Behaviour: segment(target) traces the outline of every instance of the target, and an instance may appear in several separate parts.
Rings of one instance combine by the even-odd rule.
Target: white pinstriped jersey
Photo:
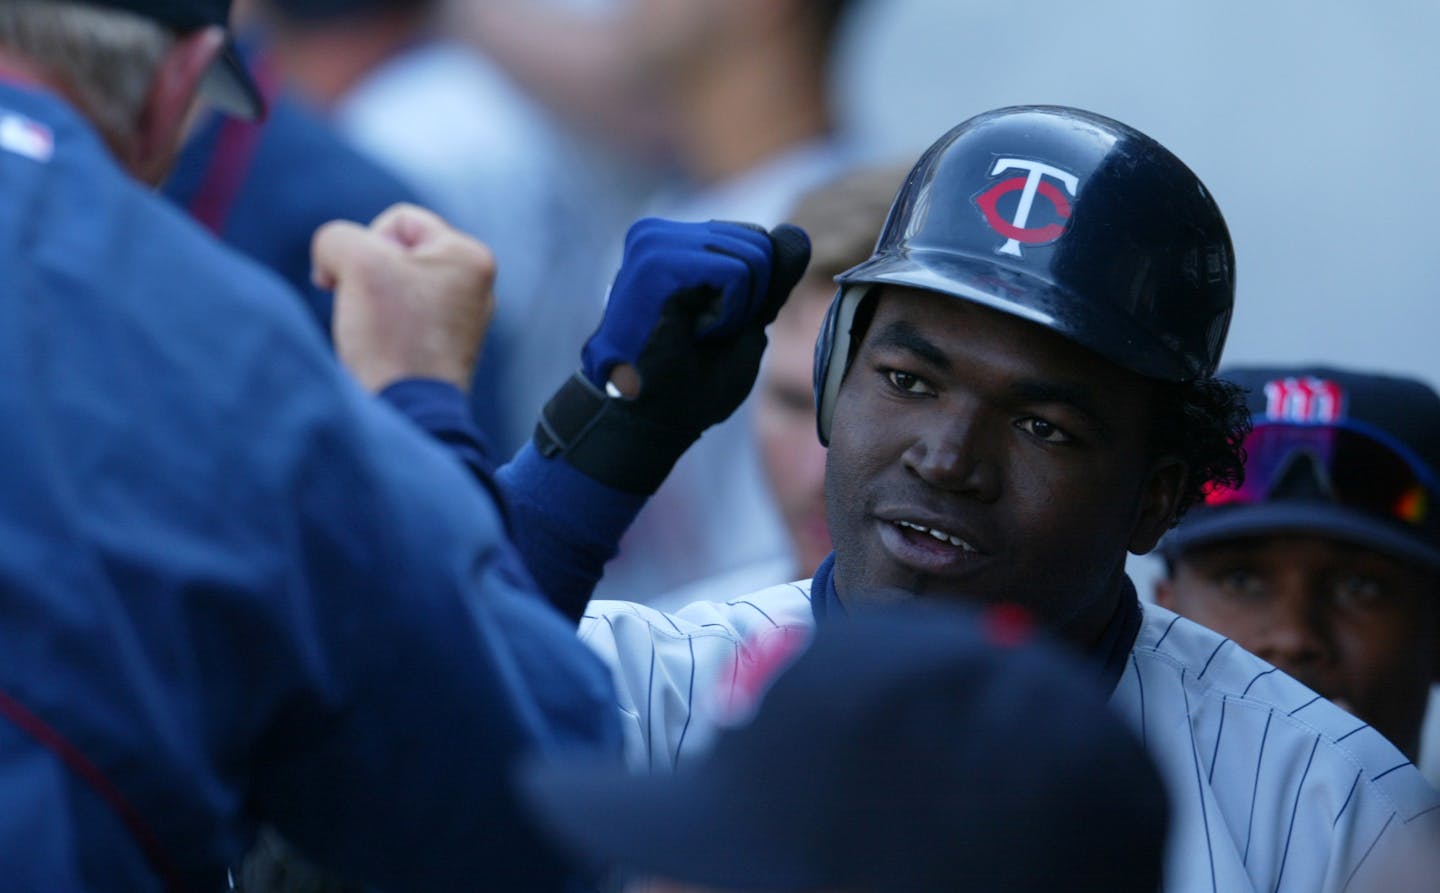
[[[1111,705],[1131,724],[1160,768],[1171,794],[1173,826],[1166,865],[1166,893],[1373,892],[1386,889],[1376,873],[1440,824],[1440,798],[1405,757],[1373,729],[1220,635],[1154,605],[1143,605],[1144,618],[1127,667],[1112,696]],[[729,603],[701,603],[667,614],[626,602],[593,601],[581,626],[581,637],[613,668],[629,758],[637,769],[668,769],[702,750],[714,725],[707,713],[751,643],[783,630],[808,630],[813,626],[808,581],[769,588]]]
[[[630,602],[597,600],[590,602],[579,628],[580,637],[612,667],[628,759],[637,770],[673,769],[684,758],[702,751],[713,733],[717,691],[728,686],[748,651],[770,634],[793,630],[808,634],[814,622],[810,606],[810,580],[768,588],[730,602],[697,602],[669,614]]]

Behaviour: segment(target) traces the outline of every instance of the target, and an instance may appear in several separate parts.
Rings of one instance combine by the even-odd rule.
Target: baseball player
[[[1373,728],[1224,637],[1158,606],[1142,606],[1124,569],[1126,552],[1146,553],[1208,486],[1238,484],[1247,414],[1239,390],[1213,379],[1232,310],[1234,257],[1224,220],[1204,184],[1169,151],[1136,130],[1099,115],[1060,107],[1018,107],[982,114],[950,130],[919,159],[901,188],[871,260],[845,273],[816,347],[818,434],[829,445],[825,496],[834,552],[811,579],[663,614],[626,602],[582,602],[632,504],[655,486],[654,473],[713,410],[703,361],[670,376],[689,327],[608,314],[587,348],[584,367],[547,407],[534,441],[499,477],[514,500],[517,535],[542,586],[570,612],[585,611],[579,634],[612,666],[631,761],[643,769],[682,768],[701,748],[712,720],[705,707],[743,670],[750,641],[816,626],[897,596],[1020,604],[1090,659],[1093,672],[1161,768],[1174,808],[1164,881],[1167,891],[1358,890],[1440,817],[1440,800],[1406,757]],[[697,238],[694,230],[648,222],[632,234],[619,278],[691,303],[708,251],[679,251]],[[639,369],[639,391],[605,387],[620,367]]]
[[[1242,487],[1217,487],[1161,541],[1167,575],[1156,583],[1156,602],[1227,636],[1373,725],[1413,761],[1419,757],[1422,724],[1432,683],[1440,676],[1440,497],[1440,395],[1419,380],[1340,369],[1305,367],[1252,367],[1226,370],[1224,377],[1246,388],[1255,428],[1246,440],[1246,474]]]

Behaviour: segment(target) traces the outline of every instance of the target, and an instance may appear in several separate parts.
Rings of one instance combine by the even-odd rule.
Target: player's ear
[[[1188,465],[1179,456],[1167,455],[1157,459],[1151,464],[1141,490],[1128,546],[1130,552],[1137,555],[1145,554],[1153,550],[1160,538],[1173,524],[1179,502],[1188,478]]]
[[[132,174],[144,182],[156,184],[163,180],[185,136],[205,74],[223,49],[225,36],[221,28],[213,25],[179,37],[160,61],[135,126],[135,139],[126,161]]]

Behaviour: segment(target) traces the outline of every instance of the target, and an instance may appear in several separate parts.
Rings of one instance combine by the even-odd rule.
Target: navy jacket
[[[341,373],[303,304],[269,273],[238,257],[118,169],[90,127],[51,94],[0,81],[0,514],[0,876],[6,889],[217,889],[263,819],[317,859],[389,889],[560,890],[564,869],[521,819],[508,784],[511,763],[527,752],[566,746],[619,753],[609,678],[519,570],[494,503],[452,458]]]

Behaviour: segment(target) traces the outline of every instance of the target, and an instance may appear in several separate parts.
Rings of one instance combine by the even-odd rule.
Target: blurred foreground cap
[[[1149,758],[1107,706],[1092,668],[1044,643],[1014,644],[1013,626],[949,607],[909,605],[825,624],[811,646],[771,688],[750,725],[721,732],[710,754],[679,766],[675,774],[636,777],[614,768],[555,761],[523,767],[521,784],[534,811],[561,841],[596,863],[722,889],[784,891],[828,888],[867,893],[927,893],[956,890],[1152,892],[1158,888],[1168,814],[1161,783]]]

